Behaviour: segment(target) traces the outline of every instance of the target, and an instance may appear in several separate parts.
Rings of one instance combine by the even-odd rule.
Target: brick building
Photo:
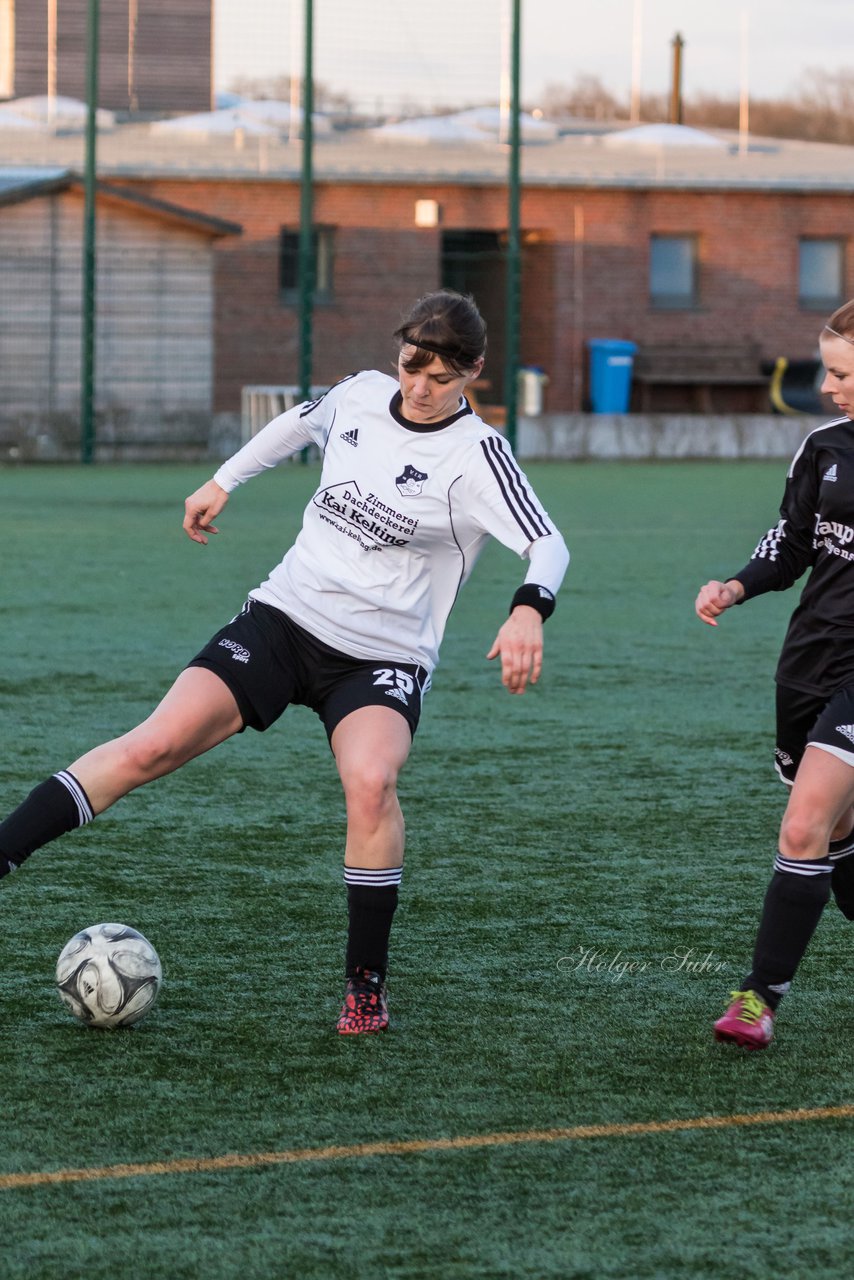
[[[759,359],[814,354],[820,318],[853,293],[854,153],[845,148],[773,142],[745,157],[729,144],[713,155],[605,149],[600,140],[575,136],[525,151],[522,203],[522,364],[540,366],[549,376],[545,405],[550,411],[575,412],[588,406],[588,340],[599,336],[634,340],[643,350],[712,348],[748,350],[757,375]],[[398,314],[419,292],[445,284],[473,291],[490,322],[489,399],[499,399],[503,383],[505,231],[507,224],[506,154],[499,147],[393,148],[350,136],[317,147],[315,211],[320,277],[314,321],[314,380],[321,383],[368,363],[386,367],[392,353],[388,337]],[[170,174],[164,159],[131,182],[165,199],[240,223],[244,234],[217,247],[217,405],[224,411],[238,404],[240,384],[297,381],[298,329],[294,291],[287,288],[288,254],[299,224],[299,146],[259,142],[229,157],[230,173],[211,147],[205,172]],[[733,378],[718,377],[706,401],[711,411],[767,409],[766,391]],[[695,407],[690,385],[664,382],[650,389],[645,407],[665,412]],[[416,226],[416,203],[435,201],[436,226]]]
[[[212,0],[100,0],[99,106],[120,112],[207,111],[212,106]],[[5,48],[0,47],[0,93],[10,98],[47,94],[50,90],[51,68],[55,66],[55,92],[72,98],[85,99],[87,0],[55,0],[55,41],[51,40],[50,0],[31,0],[26,4],[0,0],[0,32],[5,33]]]
[[[723,366],[705,389],[711,412],[768,409],[766,389],[726,377],[727,361],[748,350],[755,378],[760,358],[812,356],[821,321],[839,302],[853,295],[854,148],[755,139],[747,150],[733,137],[720,136],[716,147],[698,148],[661,142],[638,146],[629,137],[568,133],[523,149],[521,361],[546,370],[546,412],[573,413],[588,407],[588,341],[597,337],[623,338],[649,350],[698,351],[723,348]],[[507,218],[506,149],[491,141],[447,145],[391,143],[354,130],[318,139],[315,158],[314,214],[318,281],[313,327],[313,382],[323,384],[357,367],[388,368],[393,356],[390,332],[413,297],[442,283],[473,291],[491,325],[485,400],[502,399],[505,253]],[[296,305],[294,253],[299,223],[301,145],[279,136],[212,136],[206,140],[157,137],[142,125],[127,125],[99,139],[99,170],[105,179],[167,203],[242,227],[242,234],[214,241],[214,406],[218,413],[237,415],[243,385],[297,383],[300,328]],[[665,380],[647,389],[652,412],[695,410],[694,386],[704,380],[688,369],[684,381]],[[39,159],[80,169],[80,139],[46,138],[39,143]],[[0,164],[33,156],[32,138],[0,136]],[[422,217],[425,200],[436,216]]]

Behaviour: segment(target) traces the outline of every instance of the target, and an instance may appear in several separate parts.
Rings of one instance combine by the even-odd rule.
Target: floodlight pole
[[[88,0],[86,74],[87,113],[85,143],[84,208],[81,319],[82,340],[81,359],[81,460],[85,465],[94,462],[95,446],[94,400],[95,379],[96,235],[96,158],[100,0]]]
[[[521,0],[512,0],[511,45],[511,93],[509,131],[508,220],[508,236],[506,260],[505,351],[504,395],[506,414],[506,432],[511,448],[515,448],[517,429],[521,271],[520,226],[520,85],[521,45]]]
[[[304,53],[302,107],[302,158],[298,262],[299,330],[299,375],[301,400],[311,399],[312,373],[312,335],[315,277],[313,223],[313,0],[304,0]]]

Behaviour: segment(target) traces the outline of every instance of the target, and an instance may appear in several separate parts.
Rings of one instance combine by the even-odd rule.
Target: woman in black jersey
[[[832,397],[840,415],[809,434],[797,452],[789,470],[778,523],[762,538],[746,567],[725,582],[711,581],[700,590],[695,606],[698,617],[713,627],[724,610],[770,590],[786,590],[809,569],[807,582],[790,622],[777,668],[777,717],[776,768],[791,790],[780,831],[778,853],[759,924],[751,970],[723,1017],[715,1023],[715,1038],[758,1050],[771,1043],[777,1006],[788,989],[832,892],[846,917],[854,919],[854,495],[854,299],[835,312],[821,331],[820,346],[825,375],[821,390]]]

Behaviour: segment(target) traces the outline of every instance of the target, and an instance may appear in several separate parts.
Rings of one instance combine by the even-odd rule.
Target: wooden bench
[[[739,388],[754,392],[753,398],[757,411],[767,406],[769,379],[761,370],[762,355],[758,344],[742,343],[729,345],[679,344],[639,346],[634,362],[633,383],[638,389],[638,408],[642,413],[653,410],[654,388],[684,388],[690,394],[693,411],[708,414],[714,412],[713,388]]]

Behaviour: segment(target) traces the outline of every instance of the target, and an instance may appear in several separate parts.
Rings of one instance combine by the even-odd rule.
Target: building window
[[[451,288],[464,293],[475,293],[474,283],[481,284],[483,276],[503,271],[504,263],[504,254],[499,233],[491,230],[443,230],[441,234],[441,267],[443,287]]]
[[[317,226],[312,229],[312,257],[314,277],[314,303],[330,303],[333,297],[333,263],[334,229],[327,226]],[[282,229],[280,233],[279,276],[280,297],[283,304],[293,306],[299,302],[299,230]]]
[[[506,256],[505,241],[502,232],[480,228],[442,228],[440,235],[440,260],[441,286],[474,296],[488,329],[487,376],[479,378],[476,392],[483,400],[495,403],[502,402],[505,373]]]
[[[844,245],[842,240],[833,238],[802,238],[799,242],[798,285],[799,302],[802,307],[823,311],[834,308],[844,302]]]
[[[649,280],[650,300],[653,306],[659,308],[683,309],[695,307],[698,302],[698,249],[696,235],[661,235],[653,234],[650,241],[650,267]]]

